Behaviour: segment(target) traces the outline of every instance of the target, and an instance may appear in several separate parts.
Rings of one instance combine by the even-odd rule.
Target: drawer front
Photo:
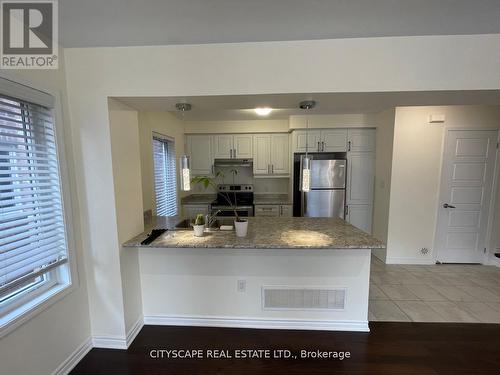
[[[276,217],[280,216],[280,212],[279,207],[278,205],[256,205],[255,208],[255,216],[266,217]]]

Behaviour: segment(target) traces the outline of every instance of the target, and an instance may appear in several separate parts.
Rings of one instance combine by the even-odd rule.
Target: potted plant
[[[237,209],[237,204],[233,203],[230,198],[228,192],[220,192],[221,196],[223,196],[226,201],[233,211],[235,218],[234,224],[237,237],[246,237],[248,230],[248,220],[239,216]],[[220,171],[212,178],[205,176],[197,176],[192,179],[191,182],[194,185],[198,184],[202,184],[206,190],[211,185],[215,190],[217,186],[215,180],[220,177],[224,178],[224,174]],[[231,173],[233,173],[233,177],[237,174],[238,170],[231,170]],[[236,202],[236,199],[233,201]]]
[[[205,219],[203,214],[197,214],[195,221],[193,225],[194,232],[194,236],[199,237],[203,236],[205,227]]]

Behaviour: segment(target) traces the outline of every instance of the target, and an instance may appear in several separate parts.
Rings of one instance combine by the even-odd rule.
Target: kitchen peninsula
[[[123,248],[139,248],[144,316],[146,324],[217,326],[270,328],[368,331],[368,301],[371,249],[384,247],[383,243],[341,219],[329,218],[307,218],[301,217],[279,218],[250,217],[247,237],[237,238],[234,231],[209,231],[202,237],[195,237],[191,230],[175,230],[175,226],[182,218],[159,218],[153,227],[169,229],[149,245],[141,245],[141,241],[147,237],[150,229],[123,244]]]

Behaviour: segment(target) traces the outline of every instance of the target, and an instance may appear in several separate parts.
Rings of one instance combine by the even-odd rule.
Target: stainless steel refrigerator
[[[346,178],[347,169],[345,153],[320,154],[314,153],[311,165],[311,188],[309,192],[299,192],[300,176],[300,158],[302,154],[295,154],[294,165],[294,216],[317,217],[336,217],[345,218]]]

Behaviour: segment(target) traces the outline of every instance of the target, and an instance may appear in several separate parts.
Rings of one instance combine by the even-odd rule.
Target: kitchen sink
[[[192,222],[190,219],[186,219],[181,221],[175,225],[175,229],[192,229]]]
[[[192,225],[193,221],[189,219],[184,219],[175,225],[175,229],[178,230],[191,230],[193,229]],[[220,225],[221,225],[219,221],[215,220],[208,229],[208,231],[215,231],[219,230]]]

